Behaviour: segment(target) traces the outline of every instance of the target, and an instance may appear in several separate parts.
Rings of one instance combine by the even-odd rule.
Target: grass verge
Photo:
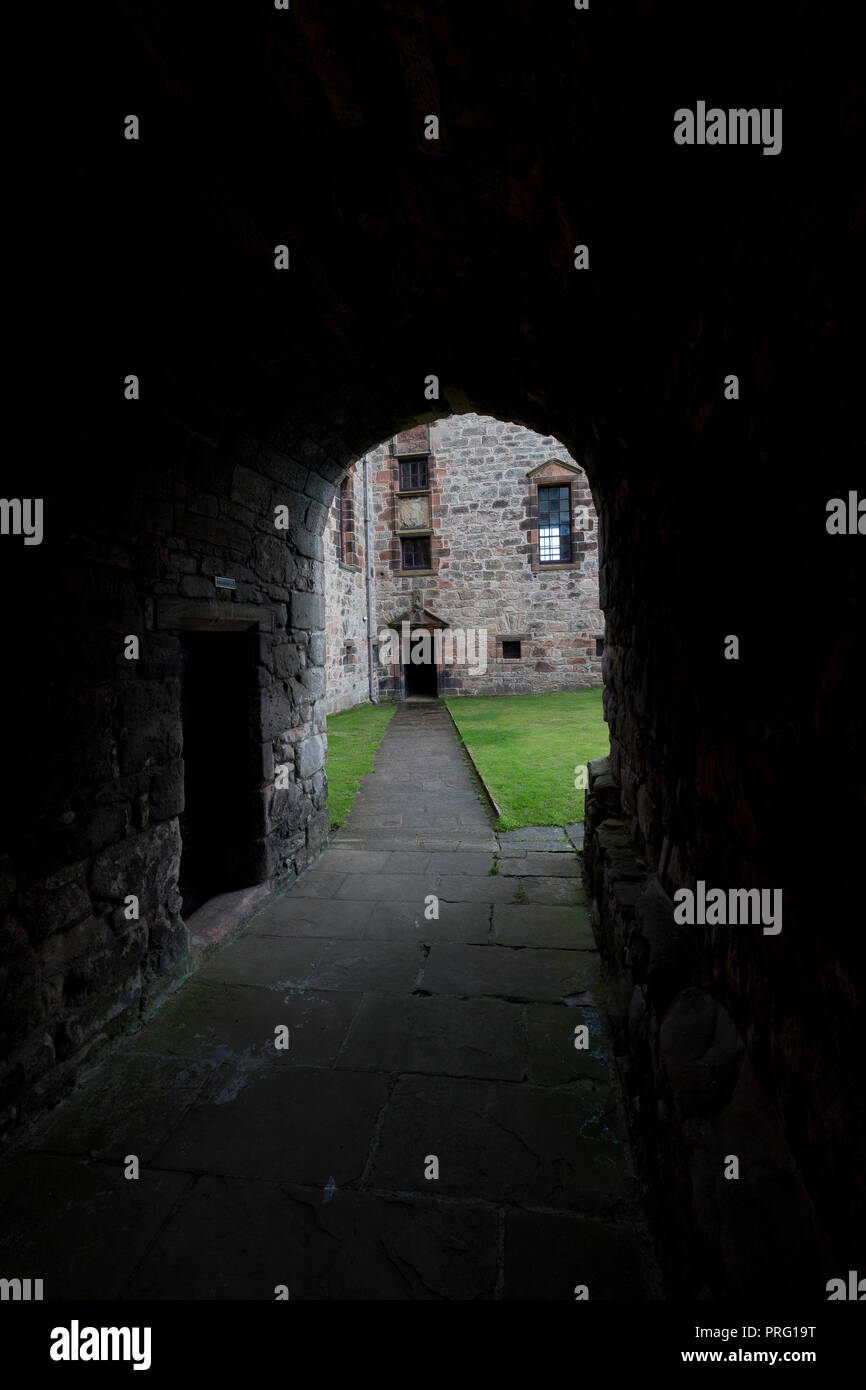
[[[335,829],[344,824],[352,807],[363,777],[372,769],[375,753],[390,721],[396,711],[396,705],[375,705],[367,704],[328,716],[327,723],[328,751],[327,770],[331,828]]]
[[[609,753],[609,732],[602,716],[602,688],[581,691],[494,697],[452,697],[445,701],[486,785],[502,812],[496,828],[504,830],[530,825],[563,825],[584,820],[584,789],[574,787],[578,767]]]

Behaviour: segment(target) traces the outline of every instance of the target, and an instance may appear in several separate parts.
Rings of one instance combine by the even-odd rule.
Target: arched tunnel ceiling
[[[759,359],[762,315],[797,327],[798,297],[789,294],[800,237],[811,251],[849,191],[828,174],[828,154],[841,153],[847,134],[830,37],[824,53],[787,7],[769,7],[758,22],[748,6],[726,7],[717,24],[696,29],[693,8],[649,3],[579,13],[569,4],[354,4],[293,0],[290,12],[233,3],[208,9],[132,0],[115,15],[112,38],[119,54],[111,81],[114,110],[140,114],[143,138],[132,144],[105,126],[105,74],[94,69],[92,105],[83,126],[70,132],[73,201],[101,209],[81,231],[80,262],[118,285],[110,357],[137,363],[153,401],[182,402],[186,424],[212,439],[241,424],[284,443],[311,438],[342,463],[411,420],[471,408],[559,434],[579,456],[596,429],[631,440],[678,385],[697,410],[717,383],[701,379],[701,340],[724,333],[742,361]],[[786,108],[785,139],[799,144],[797,159],[763,158],[759,149],[684,150],[673,143],[673,110],[703,95]],[[422,385],[430,372],[440,378],[443,399],[431,413]],[[75,317],[87,309],[87,274],[69,289]],[[140,348],[162,321],[166,335],[146,363]],[[573,269],[575,244],[590,246],[591,272]],[[440,141],[424,140],[424,116],[433,113],[441,122]],[[274,271],[274,246],[289,246],[291,270]],[[750,324],[738,324],[736,304],[750,302]],[[696,349],[688,364],[677,346],[687,341]]]

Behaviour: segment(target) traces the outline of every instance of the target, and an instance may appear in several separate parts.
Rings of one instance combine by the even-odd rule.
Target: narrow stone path
[[[443,706],[418,702],[397,709],[345,827],[289,893],[270,900],[236,940],[222,949],[62,1108],[34,1146],[0,1166],[1,1273],[44,1278],[47,1298],[271,1299],[283,1284],[293,1299],[574,1299],[576,1285],[587,1285],[590,1300],[651,1298],[631,1171],[599,1005],[600,975],[574,850],[564,830],[519,831],[497,838]],[[138,1180],[123,1177],[129,1154],[140,1161]],[[575,1049],[575,1028],[588,1026],[589,1048]],[[275,1029],[288,1027],[288,1048],[277,1050]]]

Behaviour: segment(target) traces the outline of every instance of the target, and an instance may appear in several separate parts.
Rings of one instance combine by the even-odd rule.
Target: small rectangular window
[[[341,483],[337,490],[335,498],[335,518],[336,522],[335,537],[339,560],[344,561],[345,557],[344,534],[344,484]]]
[[[424,458],[400,461],[400,491],[426,490],[428,486],[428,460]]]
[[[418,569],[430,569],[430,537],[413,537],[401,539],[402,555],[402,566],[403,570]]]
[[[351,484],[350,479],[347,475],[342,481],[337,491],[336,498],[337,545],[340,562],[348,563],[350,559],[350,546],[348,533],[351,529],[352,517]]]
[[[605,641],[604,637],[596,637],[595,642],[595,653],[596,657],[601,657],[604,651]]]
[[[521,642],[518,640],[503,640],[502,645],[502,655],[504,659],[520,659],[521,655]]]
[[[571,563],[571,490],[569,485],[552,486],[539,486],[538,491],[539,563]]]

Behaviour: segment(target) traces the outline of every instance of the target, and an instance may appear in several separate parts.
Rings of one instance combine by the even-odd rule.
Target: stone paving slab
[[[574,846],[579,850],[583,847],[585,831],[585,826],[583,822],[569,823],[564,828],[566,835]]]
[[[518,880],[519,886],[519,901],[553,905],[582,904],[586,902],[586,896],[581,879],[566,877],[526,877]]]
[[[565,831],[561,826],[527,826],[508,831],[498,832],[502,846],[520,844],[525,846],[528,842],[549,840],[558,841],[565,843],[567,839]]]
[[[286,939],[248,934],[238,938],[212,958],[198,973],[197,982],[204,984],[222,983],[259,986],[264,988],[289,990],[295,981],[298,988],[304,987],[310,974],[324,953],[325,939]]]
[[[310,972],[308,982],[304,987],[323,990],[364,991],[372,990],[400,994],[410,992],[418,984],[427,954],[426,946],[412,941],[366,940],[362,942],[333,941],[326,944],[327,949]]]
[[[425,832],[422,836],[422,842],[424,846],[432,851],[439,850],[459,850],[460,852],[481,851],[496,853],[498,849],[498,843],[494,835],[489,832],[472,832],[464,826],[460,831],[459,839],[454,842],[450,842],[445,839],[437,839]]]
[[[515,1210],[509,1210],[505,1219],[504,1272],[504,1300],[575,1300],[575,1287],[586,1285],[589,1301],[610,1300],[645,1300],[648,1296],[644,1283],[639,1248],[631,1227],[575,1217]]]
[[[402,823],[405,828],[429,828],[447,830],[466,828],[472,828],[473,824],[472,818],[455,812],[451,807],[445,808],[447,803],[443,803],[443,810],[431,814],[427,809],[405,815]]]
[[[365,995],[338,1059],[338,1065],[360,1070],[427,1073],[431,1075],[464,1076],[521,1081],[526,1073],[526,1053],[521,1006],[491,999],[461,1000],[448,997],[427,997],[411,996],[395,1001],[391,996]]]
[[[398,815],[405,819],[406,815],[427,811],[433,814],[458,813],[478,826],[486,826],[490,824],[475,793],[443,785],[439,790],[421,790],[413,785],[414,771],[408,770],[402,774],[404,783],[400,793],[399,801],[395,801],[394,788],[386,780],[377,791],[366,790],[359,794],[356,804],[358,811],[358,818],[362,820],[372,815],[387,817]]]
[[[610,1080],[610,1054],[601,1014],[595,1010],[558,1004],[535,1003],[524,1006],[526,1031],[528,1043],[528,1078],[533,1084],[559,1086],[578,1078],[587,1078],[603,1084]],[[585,1025],[588,1030],[588,1048],[575,1049],[575,1029]]]
[[[218,982],[261,986],[279,992],[340,989],[352,991],[370,988],[411,992],[424,957],[415,942],[397,941],[374,941],[362,943],[324,938],[294,940],[250,935],[239,939],[217,954],[198,975],[202,983]]]
[[[414,895],[423,907],[425,897],[436,892],[440,876],[431,870],[420,874],[395,874],[389,873],[367,874],[346,874],[338,891],[329,895],[337,900],[344,899],[384,901],[390,900],[401,901],[411,900]]]
[[[432,856],[430,851],[418,849],[411,850],[390,850],[387,854],[386,872],[399,874],[408,873],[423,873],[430,868]]]
[[[374,905],[368,901],[361,902],[341,900],[338,906],[331,898],[296,897],[290,893],[272,900],[266,909],[257,915],[249,925],[248,933],[255,936],[316,937],[343,937],[361,939],[372,915]]]
[[[319,862],[323,867],[316,865],[301,876],[291,890],[292,894],[295,898],[309,897],[328,898],[336,897],[338,890],[346,877],[345,872],[339,871],[331,873],[326,867],[326,855]]]
[[[439,830],[419,829],[414,831],[395,829],[378,831],[374,829],[366,831],[352,827],[342,827],[335,833],[334,843],[342,848],[370,849],[375,850],[384,848],[394,852],[408,852],[463,851],[474,852],[485,851],[495,855],[499,849],[498,841],[491,831],[473,831],[463,827],[453,827],[450,835]]]
[[[468,875],[475,876],[489,875],[494,865],[494,857],[493,853],[475,852],[454,852],[436,851],[431,854],[431,869],[443,875],[454,876]]]
[[[366,874],[386,871],[391,853],[387,850],[358,850],[346,848],[329,847],[320,861],[325,863],[328,873]],[[418,866],[409,866],[413,869]]]
[[[500,850],[500,858],[521,857],[528,852],[573,853],[573,846],[562,827],[546,826],[539,826],[499,832]]]
[[[561,948],[576,950],[595,950],[596,946],[588,914],[585,908],[579,905],[520,904],[497,904],[493,910],[492,942],[504,945]]]
[[[587,1082],[583,1091],[573,1085],[560,1090],[472,1080],[402,1076],[391,1097],[369,1178],[373,1188],[403,1191],[422,1191],[430,1186],[424,1175],[426,1154],[439,1159],[437,1190],[441,1195],[574,1209],[597,1215],[610,1214],[627,1204],[632,1189],[626,1153],[606,1126],[605,1102]]]
[[[594,958],[588,953],[527,948],[519,949],[502,946],[481,946],[434,943],[424,969],[420,987],[433,993],[460,996],[490,996],[519,1001],[558,1001],[567,995],[588,989],[596,977]]]
[[[481,902],[491,904],[517,901],[521,886],[514,879],[504,879],[500,874],[480,876],[448,873],[438,876],[437,885],[434,890],[439,897],[449,902]]]
[[[211,1103],[194,1106],[156,1156],[155,1166],[168,1170],[277,1181],[291,1181],[323,1188],[332,1176],[340,1186],[361,1181],[377,1122],[388,1096],[388,1082],[384,1076],[314,1068],[297,1068],[289,1064],[284,1068],[269,1067],[222,1104]]]
[[[187,1174],[142,1169],[136,1181],[126,1180],[121,1166],[94,1163],[71,1157],[29,1152],[8,1157],[0,1168],[0,1251],[4,1277],[42,1277],[44,1300],[114,1300],[192,1181]]]
[[[427,796],[422,799],[404,794],[397,803],[400,812],[395,811],[395,798],[392,790],[375,802],[367,802],[359,814],[357,823],[363,827],[366,821],[373,820],[386,822],[399,813],[399,825],[389,828],[409,827],[436,828],[441,817],[446,817],[445,828],[450,831],[462,821],[483,829],[482,825],[466,806],[461,806],[450,793],[439,797]]]
[[[271,911],[256,918],[249,928],[249,935],[321,939],[423,941],[443,940],[484,942],[490,938],[492,908],[487,903],[450,903],[439,899],[437,919],[427,918],[424,897],[417,897],[411,902],[388,901],[384,902],[319,899],[289,900],[290,910]]]
[[[129,1153],[136,1154],[141,1165],[148,1165],[202,1091],[219,1087],[222,1058],[206,1057],[203,1061],[182,1057],[154,1057],[132,1052],[117,1058],[102,1085],[93,1088],[85,1084],[72,1095],[40,1135],[39,1148],[48,1152],[65,1152],[120,1164]]]
[[[522,843],[510,845],[500,845],[499,858],[503,860],[510,859],[520,859],[525,858],[528,852],[536,852],[574,854],[573,845],[568,841],[563,842],[555,841],[535,841],[530,844]]]
[[[353,814],[353,831],[356,835],[358,832],[372,834],[377,843],[379,839],[378,830],[399,829],[403,826],[403,818],[401,814],[378,812],[373,811],[365,814]]]
[[[489,941],[491,930],[491,909],[488,904],[472,903],[450,903],[439,900],[439,919],[426,919],[423,901],[409,904],[390,902],[373,904],[373,912],[364,929],[364,938],[368,940],[403,940],[410,939],[431,944],[437,941],[447,941],[482,944]]]
[[[505,875],[534,876],[560,876],[579,877],[581,873],[580,863],[576,855],[570,854],[539,852],[532,851],[520,856],[503,858],[500,864],[500,873]]]
[[[283,1066],[286,1059],[275,1046],[275,1027],[285,1024],[289,1029],[289,1060],[295,1065],[331,1065],[337,1056],[362,997],[360,993],[310,991],[282,996],[267,988],[235,985],[193,983],[168,1002],[134,1042],[131,1051],[229,1062],[255,1058]]]
[[[275,1286],[286,1284],[291,1300],[491,1300],[497,1277],[498,1215],[494,1210],[420,1199],[385,1197],[351,1191],[306,1188],[286,1182],[264,1183],[207,1176],[197,1179],[127,1284],[126,1297],[139,1299],[246,1300],[273,1301]]]

